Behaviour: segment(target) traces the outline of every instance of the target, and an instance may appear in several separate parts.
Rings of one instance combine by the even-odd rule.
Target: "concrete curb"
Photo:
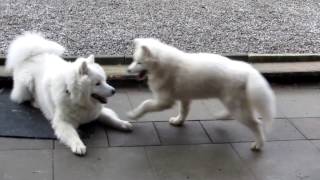
[[[319,83],[320,81],[320,72],[315,72],[309,73],[286,73],[285,74],[281,73],[270,73],[264,74],[263,72],[263,76],[272,84],[281,84],[285,85],[294,84],[312,84]],[[124,75],[122,76],[108,76],[108,83],[115,87],[126,87],[147,86],[146,80],[141,81],[136,78],[135,76],[128,75]],[[13,84],[12,77],[0,77],[0,89],[3,88],[11,88]]]
[[[284,67],[296,67],[292,69],[299,69],[299,71],[290,70],[293,68],[289,68],[289,71],[273,71],[269,69],[268,72],[261,72],[270,82],[289,83],[311,82],[320,81],[320,69],[317,69],[318,66],[313,66],[312,63],[320,63],[320,54],[256,54],[250,53],[248,54],[222,54],[232,59],[239,60],[258,65],[258,64],[267,65],[271,64],[275,67],[285,64]],[[124,56],[107,56],[100,55],[96,56],[96,62],[104,66],[126,66],[132,62],[132,57]],[[116,84],[144,84],[144,81],[138,81],[136,76],[126,74],[122,72],[122,73],[109,74],[108,76],[110,81]],[[12,78],[5,76],[0,76],[0,87],[4,85],[7,86],[7,85],[12,86]],[[77,58],[74,56],[67,56],[63,58],[69,61],[73,61]],[[5,57],[0,57],[0,66],[3,66],[5,61]],[[308,69],[304,66],[300,66],[296,64],[308,63],[309,67],[313,67]],[[279,65],[275,64],[279,63]]]
[[[301,62],[306,61],[304,62],[315,61],[320,61],[320,54],[260,54],[251,53],[247,54],[221,54],[224,56],[234,59],[252,63],[267,63],[286,62]],[[104,65],[120,65],[118,64],[125,65],[130,64],[132,61],[132,57],[128,56],[113,56],[101,55],[97,55],[95,58],[97,63]],[[66,56],[62,58],[70,61],[74,61],[76,58],[76,56]],[[0,65],[4,65],[5,59],[5,57],[1,56],[0,57]]]
[[[95,61],[100,64],[105,65],[117,65],[122,64],[120,65],[130,64],[132,60],[132,58],[131,57],[119,56],[95,56]],[[74,56],[63,56],[64,59],[68,61],[73,61],[78,57]],[[5,59],[5,57],[1,56],[0,59],[0,65],[4,65]]]
[[[320,54],[257,54],[249,53],[248,56],[248,61],[252,63],[267,63],[286,62],[303,62],[320,61]]]

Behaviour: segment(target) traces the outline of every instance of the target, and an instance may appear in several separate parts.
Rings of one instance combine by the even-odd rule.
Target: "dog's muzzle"
[[[142,71],[138,73],[138,79],[140,80],[144,80],[146,77],[148,72],[146,71],[148,70],[142,70]]]
[[[127,69],[127,72],[130,74],[135,74],[136,75],[138,80],[144,80],[146,78],[148,71],[146,70],[142,70],[139,72],[135,72],[129,69]]]

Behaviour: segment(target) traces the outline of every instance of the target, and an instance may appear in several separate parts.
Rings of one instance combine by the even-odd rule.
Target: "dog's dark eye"
[[[100,84],[100,82],[98,82],[97,81],[96,86],[99,86]]]
[[[138,66],[139,65],[143,64],[141,62],[137,62]]]

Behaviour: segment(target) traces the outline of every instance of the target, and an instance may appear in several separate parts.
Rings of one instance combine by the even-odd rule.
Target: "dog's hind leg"
[[[127,131],[131,131],[132,129],[133,128],[131,123],[127,121],[121,120],[116,113],[112,110],[108,108],[103,108],[100,115],[99,116],[97,120],[100,122],[104,123],[103,124],[111,126],[115,128]]]
[[[20,80],[14,80],[14,83],[12,91],[10,96],[11,100],[17,103],[20,103],[31,100],[32,98],[32,96],[29,90],[29,87],[25,85],[25,82],[23,82]]]
[[[256,151],[257,151],[261,150],[264,144],[265,139],[264,130],[261,121],[257,120],[258,119],[248,117],[248,118],[240,120],[240,122],[241,122],[250,129],[253,133],[255,137],[255,142],[253,142],[251,146],[251,150]]]
[[[255,151],[259,151],[263,147],[265,139],[264,130],[261,121],[258,120],[255,114],[250,106],[247,101],[242,99],[239,99],[232,102],[226,104],[230,112],[235,119],[239,121],[243,124],[250,129],[255,137],[255,141],[251,146],[251,150]]]
[[[183,124],[189,112],[190,106],[190,101],[188,100],[183,100],[179,102],[179,113],[176,117],[172,117],[169,119],[169,123],[173,125],[178,126]]]
[[[71,151],[76,154],[79,155],[84,155],[86,152],[86,147],[83,143],[78,134],[75,127],[71,124],[60,119],[58,115],[55,115],[55,117],[52,121],[52,126],[57,137],[61,142],[69,147],[70,147]]]
[[[128,113],[128,117],[132,119],[137,119],[144,115],[145,113],[149,112],[160,111],[166,109],[167,109],[173,106],[174,102],[173,100],[165,99],[167,100],[161,99],[162,100],[156,99],[149,99],[147,100],[146,100],[142,103],[135,109],[131,111]]]

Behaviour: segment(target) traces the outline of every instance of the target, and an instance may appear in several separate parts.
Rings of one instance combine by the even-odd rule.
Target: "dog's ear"
[[[95,57],[92,53],[88,58],[86,58],[87,63],[92,64],[95,62]]]
[[[87,62],[85,61],[83,61],[80,66],[79,69],[79,74],[82,75],[88,75],[88,71],[89,71],[87,64]]]
[[[141,46],[143,53],[145,57],[150,57],[148,58],[152,57],[152,54],[149,48],[145,46]]]

